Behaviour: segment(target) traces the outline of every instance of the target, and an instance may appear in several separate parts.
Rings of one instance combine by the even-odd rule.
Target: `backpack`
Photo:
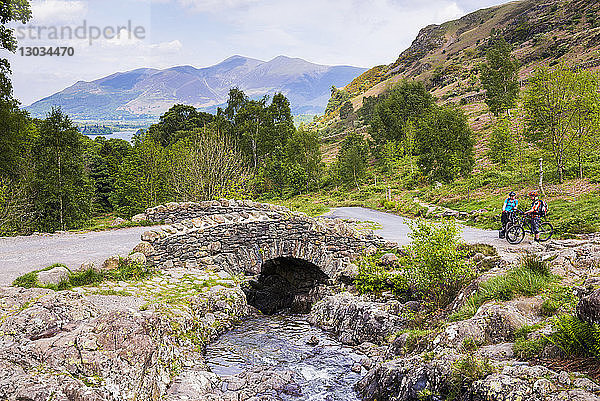
[[[547,215],[548,211],[548,207],[547,203],[543,200],[539,200],[540,203],[538,211],[538,215],[541,217],[545,217]]]

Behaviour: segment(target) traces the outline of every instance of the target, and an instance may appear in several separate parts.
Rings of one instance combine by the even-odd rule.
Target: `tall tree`
[[[495,35],[490,38],[491,45],[486,54],[486,60],[488,61],[481,66],[481,78],[482,84],[486,91],[486,103],[489,107],[491,112],[497,116],[506,111],[514,107],[519,91],[518,75],[519,65],[518,61],[511,55],[511,45],[501,36]]]
[[[111,201],[119,215],[128,217],[141,212],[147,208],[172,200],[172,194],[167,184],[168,168],[165,156],[166,150],[149,136],[143,136],[130,153],[124,159],[120,167],[115,184],[115,189],[111,197]]]
[[[184,137],[195,128],[203,127],[207,124],[211,123],[213,119],[212,115],[208,113],[199,112],[192,106],[178,104],[172,107],[160,117],[159,123],[152,125],[148,131],[148,136],[164,147],[175,143]]]
[[[217,199],[227,196],[232,188],[246,185],[247,170],[231,139],[225,134],[210,130],[205,131],[197,128],[186,139],[179,142],[167,149],[166,160],[168,167],[168,185],[172,190],[176,200],[185,201],[197,201]]]
[[[537,140],[540,144],[552,153],[557,172],[559,183],[563,183],[567,153],[575,137],[572,130],[577,113],[576,86],[577,79],[576,74],[567,67],[563,65],[553,69],[544,67],[536,70],[531,80],[525,95],[525,103],[526,117],[530,133],[533,139]]]
[[[376,105],[374,115],[372,122],[372,129],[374,137],[380,141],[389,140],[400,142],[404,140],[406,136],[407,123],[414,123],[429,113],[434,104],[434,99],[421,82],[411,81],[403,81],[392,88],[385,98]]]
[[[317,133],[306,129],[302,126],[298,130],[293,133],[287,145],[287,154],[289,161],[292,165],[300,166],[305,175],[305,188],[306,192],[318,185],[321,171],[321,161],[322,157],[320,149],[320,141]]]
[[[573,149],[577,162],[579,179],[584,177],[584,161],[593,154],[598,154],[600,135],[600,75],[595,72],[581,70],[577,74],[577,78],[575,84],[575,113],[572,124],[573,134]]]
[[[465,176],[471,173],[474,165],[474,139],[466,117],[462,111],[451,107],[435,107],[432,112],[420,122],[415,134],[416,152],[418,156],[418,164],[423,174],[431,179],[446,182],[450,182],[462,175]]]
[[[351,132],[341,144],[336,163],[338,178],[342,183],[348,184],[353,183],[359,191],[360,189],[360,182],[363,178],[365,174],[367,166],[367,160],[369,152],[367,144],[364,138],[356,132]]]
[[[33,205],[36,216],[35,226],[42,231],[54,231],[77,227],[86,222],[90,218],[92,195],[91,186],[84,161],[82,144],[83,136],[72,123],[69,118],[58,109],[53,109],[41,124],[39,135],[34,141],[32,153],[35,161],[33,183]]]

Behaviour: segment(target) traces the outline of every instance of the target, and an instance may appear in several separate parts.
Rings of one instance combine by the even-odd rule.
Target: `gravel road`
[[[139,243],[141,234],[149,229],[147,226],[104,231],[100,232],[74,233],[65,233],[49,235],[38,235],[0,238],[0,285],[10,285],[15,278],[28,272],[48,266],[55,263],[62,263],[70,267],[79,267],[82,263],[90,261],[100,263],[110,256],[119,254],[125,256]]]
[[[0,285],[10,285],[15,278],[30,271],[42,268],[55,263],[62,263],[70,267],[77,267],[85,262],[91,261],[98,264],[112,255],[127,255],[140,240],[141,234],[148,230],[147,226],[97,232],[91,232],[78,234],[72,233],[65,233],[50,235],[40,235],[0,238]],[[378,223],[383,227],[375,232],[388,240],[404,245],[410,242],[408,235],[411,230],[407,224],[408,219],[396,215],[358,207],[335,208],[324,216],[330,217],[347,218]],[[462,234],[464,240],[469,243],[486,243],[496,246],[499,250],[507,248],[508,242],[498,239],[497,231],[483,230],[464,226]]]
[[[362,221],[370,221],[380,224],[383,228],[373,231],[377,234],[390,241],[396,242],[402,245],[410,244],[410,239],[408,235],[411,231],[407,223],[411,220],[406,218],[392,214],[360,207],[343,207],[333,209],[323,216],[347,219],[354,219]],[[508,243],[504,240],[498,239],[498,231],[480,229],[463,226],[461,235],[464,241],[468,243],[484,243],[496,246],[499,250],[508,248]]]

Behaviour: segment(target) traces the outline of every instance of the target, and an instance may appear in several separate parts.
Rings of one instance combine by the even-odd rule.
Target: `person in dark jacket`
[[[499,238],[504,238],[506,231],[506,225],[510,219],[510,215],[518,208],[518,200],[514,191],[511,191],[508,196],[503,205],[502,212],[501,221],[502,227],[499,234]]]

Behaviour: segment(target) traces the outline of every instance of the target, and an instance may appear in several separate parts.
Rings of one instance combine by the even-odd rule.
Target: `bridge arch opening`
[[[251,281],[244,290],[249,305],[253,306],[265,314],[273,314],[287,309],[292,313],[309,313],[313,304],[321,298],[328,281],[329,277],[314,264],[302,259],[287,257],[280,257],[264,262],[257,280]]]

